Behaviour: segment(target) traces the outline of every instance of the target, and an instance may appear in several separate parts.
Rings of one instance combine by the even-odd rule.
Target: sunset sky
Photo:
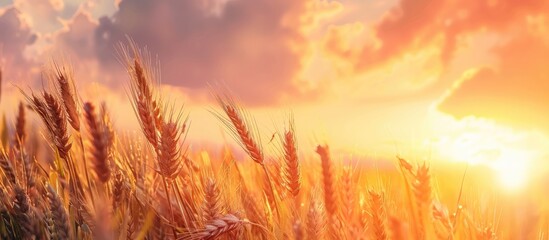
[[[5,73],[1,108],[9,117],[21,97],[16,87],[42,87],[41,74],[44,63],[54,58],[62,57],[72,64],[83,100],[108,101],[116,126],[130,129],[137,124],[124,90],[128,81],[117,46],[129,37],[158,57],[165,98],[184,106],[192,123],[188,141],[198,144],[219,143],[223,132],[220,122],[208,111],[216,105],[208,85],[226,85],[240,101],[257,119],[265,144],[291,110],[295,118],[303,150],[312,152],[314,144],[326,142],[336,149],[374,158],[400,155],[436,161],[445,159],[487,164],[504,172],[512,169],[523,174],[537,164],[549,160],[549,2],[541,0],[464,0],[442,1],[412,0],[389,1],[365,0],[319,1],[270,0],[0,0],[0,64]]]

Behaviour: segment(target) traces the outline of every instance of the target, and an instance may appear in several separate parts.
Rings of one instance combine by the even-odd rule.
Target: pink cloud
[[[407,52],[411,52],[437,44],[441,52],[439,57],[441,61],[448,62],[460,44],[460,39],[468,34],[474,33],[483,30],[501,32],[518,22],[522,22],[526,17],[547,12],[547,2],[540,0],[517,1],[513,0],[487,1],[465,0],[453,1],[406,0],[402,0],[394,7],[373,27],[374,35],[381,42],[379,46],[370,42],[365,43],[361,48],[345,49],[342,37],[335,31],[329,33],[326,43],[326,50],[334,56],[351,63],[355,71],[360,72],[367,71],[379,65],[398,58]]]
[[[7,82],[20,81],[23,79],[29,79],[31,76],[30,72],[35,63],[31,60],[27,59],[24,54],[25,49],[36,41],[37,37],[30,29],[28,25],[22,19],[17,9],[10,7],[0,16],[0,67],[3,69],[4,77]]]
[[[73,55],[79,59],[94,59],[96,56],[96,45],[94,33],[98,25],[98,23],[93,20],[89,14],[84,11],[79,11],[68,23],[65,29],[56,33],[54,40],[56,49],[66,49],[71,51],[70,54]]]
[[[68,19],[62,19],[63,27],[51,33],[38,34],[41,49],[47,49],[39,58],[50,59],[48,55],[56,52],[69,53],[75,65],[94,64],[93,68],[101,72],[105,79],[119,79],[115,81],[106,81],[114,87],[120,87],[125,80],[119,76],[124,67],[119,62],[116,46],[120,43],[127,43],[127,35],[141,46],[146,46],[153,55],[157,55],[161,63],[162,83],[185,88],[190,94],[197,93],[203,94],[208,92],[208,84],[221,82],[229,86],[242,100],[252,104],[270,104],[286,99],[306,98],[315,95],[309,92],[305,93],[299,90],[298,75],[304,66],[304,59],[309,52],[311,46],[304,29],[314,23],[314,5],[309,1],[284,0],[280,1],[256,0],[227,1],[222,4],[217,4],[223,1],[171,1],[125,0],[120,2],[114,15],[95,19],[91,11],[100,5],[81,5],[76,14]],[[75,8],[74,4],[53,8],[51,4],[41,4],[49,6],[28,12],[21,11],[21,16],[27,16],[36,11],[41,12],[29,20],[35,20],[42,16],[52,16],[46,22],[59,22],[59,16],[65,15],[67,11]],[[10,28],[1,28],[2,36],[9,36],[8,31],[26,31],[31,37],[36,30],[32,28],[18,28],[14,25]],[[21,53],[26,50],[24,44],[5,54],[21,61],[26,60]],[[19,44],[26,42],[19,39],[7,40],[10,44]],[[25,0],[21,10],[34,0]],[[110,1],[102,1],[106,7]],[[105,82],[104,78],[95,80]]]
[[[547,103],[549,101],[549,69],[546,65],[549,61],[549,43],[544,39],[531,35],[523,35],[502,46],[495,48],[494,51],[500,60],[498,68],[482,68],[462,81],[438,106],[441,111],[449,113],[459,118],[474,116],[492,119],[497,121],[515,126],[530,128],[540,128],[548,130],[549,114],[547,110]]]
[[[184,87],[192,91],[204,90],[209,83],[224,82],[243,100],[252,103],[270,103],[278,101],[281,96],[298,96],[294,82],[297,74],[303,66],[302,57],[308,50],[308,42],[302,31],[301,17],[309,14],[306,1],[282,0],[278,1],[258,0],[250,0],[228,1],[217,15],[201,1],[171,1],[125,0],[120,3],[118,12],[111,18],[102,18],[96,32],[97,55],[106,67],[112,66],[115,60],[114,46],[118,43],[126,41],[126,35],[131,37],[140,45],[145,45],[160,58],[163,83]]]

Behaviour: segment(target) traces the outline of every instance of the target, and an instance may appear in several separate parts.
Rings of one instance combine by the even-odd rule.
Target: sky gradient
[[[496,167],[510,162],[519,163],[514,168],[527,168],[548,158],[549,115],[546,107],[549,100],[549,2],[540,0],[491,0],[487,1],[465,0],[443,1],[411,0],[387,1],[344,0],[340,1],[250,0],[117,0],[20,0],[10,1],[0,0],[0,64],[5,73],[3,108],[8,113],[21,98],[15,86],[42,87],[41,72],[45,63],[60,56],[72,64],[82,98],[104,100],[110,103],[116,125],[130,129],[136,125],[124,88],[128,81],[117,46],[131,38],[140,46],[145,46],[158,61],[163,89],[173,102],[184,103],[192,121],[189,140],[201,143],[217,143],[222,136],[222,127],[208,110],[215,105],[208,86],[219,83],[225,85],[258,120],[265,143],[291,110],[295,117],[303,148],[310,148],[319,142],[328,142],[336,149],[376,158],[400,154],[420,159],[445,159],[485,163]]]

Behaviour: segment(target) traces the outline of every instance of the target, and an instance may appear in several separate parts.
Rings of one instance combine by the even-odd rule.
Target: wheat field
[[[252,117],[226,90],[213,90],[218,104],[211,113],[235,140],[219,151],[189,151],[185,136],[190,129],[184,108],[163,100],[156,77],[143,52],[132,45],[124,51],[123,58],[129,75],[128,96],[141,128],[138,134],[119,132],[111,121],[108,102],[91,102],[81,99],[75,87],[78,83],[66,65],[55,64],[46,69],[49,85],[42,89],[20,90],[25,100],[20,103],[13,126],[4,123],[2,137],[0,205],[0,238],[5,239],[549,239],[549,212],[542,186],[533,186],[520,196],[512,196],[501,193],[487,180],[485,170],[465,166],[457,163],[448,167],[436,166],[428,162],[407,160],[407,156],[397,156],[385,167],[344,160],[330,153],[329,138],[314,148],[300,147],[296,137],[297,132],[292,115],[281,125],[285,127],[274,136],[275,150],[268,151]],[[41,134],[29,133],[28,120],[32,114],[41,120]],[[234,151],[243,151],[247,155],[240,157]],[[236,143],[241,149],[228,147]]]

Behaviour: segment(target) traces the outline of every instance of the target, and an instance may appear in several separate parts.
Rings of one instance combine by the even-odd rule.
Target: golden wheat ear
[[[65,113],[61,106],[60,102],[55,96],[48,92],[44,91],[42,95],[43,95],[43,99],[41,103],[36,97],[34,103],[35,104],[34,108],[38,110],[39,114],[43,115],[42,117],[44,120],[47,127],[50,131],[53,138],[58,151],[61,158],[68,159],[68,155],[72,145],[70,141],[70,135],[67,128],[67,118]],[[47,112],[41,112],[45,110]]]
[[[214,177],[209,177],[204,184],[204,202],[202,210],[204,216],[203,218],[204,222],[208,222],[220,216],[225,212],[221,197],[221,192],[216,181]]]
[[[419,238],[425,238],[431,225],[431,221],[429,221],[431,215],[432,207],[431,209],[432,200],[431,177],[429,171],[429,167],[424,163],[418,167],[414,175],[415,181],[412,185],[416,202],[417,209],[418,223],[418,229],[417,233]]]
[[[231,135],[242,148],[250,157],[254,161],[260,164],[264,164],[264,157],[259,135],[254,123],[248,118],[246,118],[247,114],[243,109],[239,107],[233,98],[226,94],[216,93],[215,97],[218,103],[225,115],[212,111],[224,125],[228,128]]]
[[[130,96],[132,107],[139,121],[142,131],[146,138],[153,147],[157,149],[159,142],[161,127],[163,120],[160,114],[161,104],[161,99],[157,99],[154,93],[155,85],[159,83],[159,78],[156,73],[156,70],[148,58],[149,54],[146,50],[140,50],[134,41],[129,40],[129,46],[120,44],[119,48],[122,61],[126,68],[130,78],[128,95]]]
[[[210,239],[217,239],[220,237],[225,236],[233,232],[240,230],[246,222],[234,214],[225,214],[227,215],[220,216],[210,221],[202,228],[195,229],[189,232],[184,233],[183,237],[179,239],[187,240]]]
[[[285,185],[288,191],[295,197],[297,197],[301,188],[301,174],[300,163],[298,158],[297,147],[297,143],[295,133],[295,124],[291,116],[287,128],[284,134],[283,143],[285,165],[283,170]]]
[[[74,74],[71,66],[67,63],[63,62],[60,64],[54,60],[51,64],[51,69],[48,73],[48,77],[51,84],[55,86],[57,91],[59,98],[63,104],[64,110],[68,117],[68,120],[73,129],[80,132],[80,120],[79,115],[80,111],[77,104],[78,100],[78,96],[76,90],[74,78]]]
[[[105,183],[109,181],[111,174],[111,170],[109,160],[109,134],[106,129],[106,128],[98,118],[96,114],[95,106],[91,102],[86,102],[83,107],[84,111],[84,114],[89,132],[91,137],[91,145],[90,150],[93,156],[92,160],[93,164],[93,168],[95,172],[97,177],[100,182]]]
[[[388,239],[387,236],[386,228],[385,224],[386,220],[386,216],[384,204],[384,197],[383,193],[379,193],[369,190],[368,192],[371,223],[373,234],[373,239],[377,239],[382,240]]]
[[[318,190],[312,190],[311,193],[308,213],[307,214],[306,231],[307,235],[307,239],[324,239],[326,230],[326,217],[324,209],[324,206],[320,200],[319,202],[319,196]]]
[[[51,185],[47,184],[47,191],[48,201],[50,206],[51,216],[54,228],[52,232],[54,239],[70,239],[70,229],[67,211],[63,206],[63,204],[58,194]]]
[[[324,187],[324,197],[327,214],[331,217],[336,215],[338,210],[338,204],[335,186],[335,180],[333,170],[333,164],[331,159],[329,147],[326,145],[318,145],[316,151],[320,157],[321,161],[323,179]]]
[[[26,119],[25,106],[23,102],[20,102],[16,119],[14,144],[15,144],[16,149],[21,150],[22,146],[24,146],[24,144],[26,140],[26,128],[25,130],[26,124]]]

